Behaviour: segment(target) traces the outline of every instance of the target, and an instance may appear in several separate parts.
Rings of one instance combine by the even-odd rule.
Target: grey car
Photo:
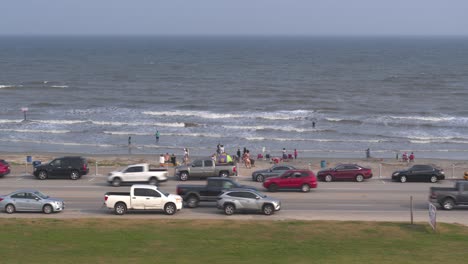
[[[52,198],[44,194],[37,190],[31,189],[25,189],[16,191],[4,196],[0,196],[0,208],[4,209],[6,213],[11,214],[15,212],[20,211],[42,212],[48,214],[55,212],[59,212],[64,210],[64,201],[60,199]]]
[[[272,215],[275,211],[279,211],[281,208],[281,202],[277,199],[268,197],[256,191],[251,190],[239,189],[238,190],[234,189],[225,192],[218,197],[217,204],[217,208],[224,210],[225,215],[232,215],[237,211],[241,211],[262,212],[266,215]]]
[[[293,166],[289,165],[274,165],[274,166],[268,169],[254,171],[252,174],[252,180],[255,181],[260,182],[264,182],[265,179],[272,177],[277,177],[281,175],[285,172],[289,170],[293,170],[297,169]]]

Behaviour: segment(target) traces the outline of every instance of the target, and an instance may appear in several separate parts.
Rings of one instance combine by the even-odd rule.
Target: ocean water
[[[302,157],[365,157],[365,149],[370,148],[372,157],[394,157],[396,152],[415,152],[417,157],[468,159],[468,38],[414,38],[258,37],[0,37],[0,152],[62,152],[86,154],[128,154],[128,136],[132,137],[132,153],[155,154],[169,152],[181,156],[184,147],[188,147],[192,155],[208,155],[214,152],[219,142],[230,152],[246,147],[256,155],[264,146],[271,155],[278,155],[284,147],[290,152],[296,148]],[[28,107],[27,120],[23,120],[22,107]],[[154,134],[158,130],[162,136],[156,144]]]

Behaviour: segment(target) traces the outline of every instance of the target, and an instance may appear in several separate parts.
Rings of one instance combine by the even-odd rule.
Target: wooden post
[[[411,225],[413,225],[413,198],[414,197],[410,196],[410,205],[411,219]]]

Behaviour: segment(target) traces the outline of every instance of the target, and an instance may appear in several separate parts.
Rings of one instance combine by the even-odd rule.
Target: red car
[[[317,179],[313,172],[309,170],[289,170],[278,177],[274,177],[266,179],[263,183],[263,186],[267,189],[272,192],[282,189],[299,189],[303,192],[309,192],[311,188],[317,188]]]
[[[2,177],[10,173],[10,165],[4,160],[0,160],[0,177]]]
[[[354,180],[361,183],[364,179],[368,179],[372,178],[373,174],[371,169],[360,166],[356,164],[339,164],[335,168],[331,168],[322,170],[320,170],[317,174],[318,179],[323,181],[330,182],[336,180]]]

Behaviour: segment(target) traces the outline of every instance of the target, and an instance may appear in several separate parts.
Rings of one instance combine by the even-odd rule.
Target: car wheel
[[[6,213],[11,214],[15,212],[15,206],[12,204],[8,204],[7,206],[6,204],[5,211]]]
[[[265,215],[272,215],[274,212],[274,208],[271,204],[268,204],[264,205],[262,210]]]
[[[185,181],[188,180],[189,175],[188,174],[187,172],[181,172],[180,177],[179,177],[181,181]]]
[[[330,182],[334,180],[333,179],[332,175],[326,175],[324,179],[326,182]]]
[[[112,181],[112,185],[116,187],[120,186],[121,184],[121,179],[119,178],[114,178]]]
[[[175,204],[171,202],[172,203],[167,203],[164,207],[164,211],[167,215],[171,215],[175,214],[175,213],[177,209],[176,210],[176,206]]]
[[[48,205],[44,205],[43,207],[43,210],[42,210],[44,214],[49,214],[53,212],[53,210],[52,206],[47,204]]]
[[[117,203],[114,207],[114,211],[116,215],[124,215],[126,213],[127,209],[126,205],[123,203]]]
[[[198,206],[199,200],[196,196],[192,195],[187,199],[187,206],[190,208],[196,208]]]
[[[436,183],[438,180],[436,176],[431,176],[430,181],[432,183]]]
[[[43,180],[47,179],[48,177],[48,175],[46,171],[40,171],[38,175],[38,179]]]
[[[309,192],[310,190],[310,186],[307,184],[303,184],[301,187],[301,191],[304,192]]]
[[[235,210],[235,209],[234,205],[230,204],[226,204],[224,207],[224,211],[226,215],[230,215],[234,214]]]
[[[454,208],[455,204],[454,200],[450,198],[445,199],[442,203],[442,205],[443,209],[448,210],[450,210]]]
[[[153,185],[157,186],[159,182],[158,183],[158,179],[154,177],[152,177],[149,181],[148,183],[151,185]]]
[[[72,171],[70,175],[70,179],[75,180],[79,179],[80,177],[79,173],[77,172],[79,171]]]
[[[225,178],[229,176],[228,172],[224,171],[223,171],[219,173],[219,177],[221,177]]]
[[[356,177],[356,181],[358,182],[362,182],[364,180],[364,176],[360,174],[359,173]]]
[[[278,190],[278,186],[275,184],[271,184],[268,188],[269,191],[272,192],[276,192]]]
[[[256,181],[259,182],[263,182],[265,179],[263,175],[260,174],[256,176]]]
[[[407,182],[407,177],[405,176],[401,176],[400,178],[400,182],[404,183]]]

